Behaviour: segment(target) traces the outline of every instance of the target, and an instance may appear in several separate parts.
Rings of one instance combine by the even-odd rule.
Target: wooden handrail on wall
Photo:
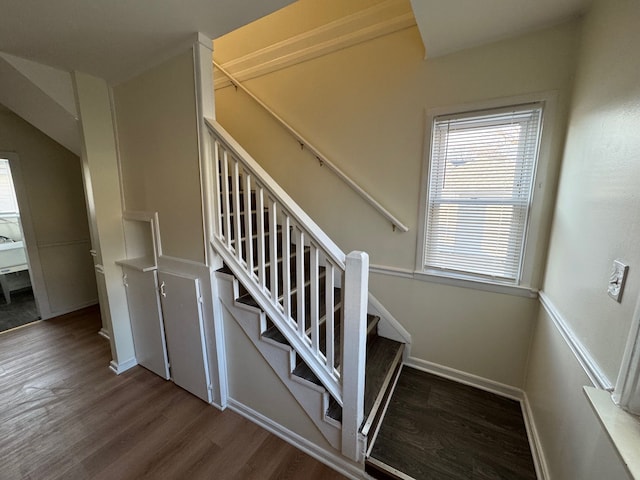
[[[390,221],[394,230],[397,229],[402,232],[406,232],[410,229],[399,220],[358,184],[336,165],[332,162],[287,122],[267,105],[242,84],[230,73],[214,60],[213,65],[222,73],[227,76],[232,84],[243,91],[255,101],[275,119],[305,148],[320,162],[321,166],[326,166],[345,183],[383,216]]]

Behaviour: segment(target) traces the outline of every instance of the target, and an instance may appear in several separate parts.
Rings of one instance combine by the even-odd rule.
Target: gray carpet
[[[0,295],[0,332],[38,320],[39,318],[32,290],[29,288],[11,293],[11,303],[7,305],[2,295]]]

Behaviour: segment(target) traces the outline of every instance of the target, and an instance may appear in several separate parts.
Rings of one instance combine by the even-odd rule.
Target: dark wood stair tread
[[[389,373],[395,370],[398,364],[393,362],[400,351],[404,348],[404,344],[382,337],[376,335],[367,346],[367,355],[365,373],[365,384],[364,415],[363,426],[370,414],[375,414],[372,409]],[[342,410],[339,404],[332,398],[326,415],[340,421],[342,416]]]
[[[300,359],[296,367],[292,373],[297,376],[313,383],[322,387],[322,383],[313,372],[310,367]],[[340,330],[341,330],[339,324],[336,324],[336,343],[334,352],[337,364],[335,368],[339,368],[339,361],[341,353]],[[380,317],[369,314],[367,315],[368,331],[374,331],[368,327],[373,325],[377,325]]]

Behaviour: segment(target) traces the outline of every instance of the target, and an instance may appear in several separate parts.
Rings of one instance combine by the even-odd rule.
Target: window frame
[[[550,177],[555,171],[552,167],[551,155],[552,139],[555,128],[557,92],[543,92],[532,94],[502,98],[450,107],[438,107],[425,110],[425,128],[419,211],[415,264],[415,277],[424,280],[451,285],[530,297],[535,297],[544,271],[543,263],[547,245],[550,220],[550,191],[549,184],[554,182],[555,177]],[[525,235],[520,280],[518,284],[510,282],[458,272],[426,269],[423,264],[426,241],[433,124],[436,117],[485,111],[535,103],[541,103],[543,108],[538,156],[531,194],[531,203]]]

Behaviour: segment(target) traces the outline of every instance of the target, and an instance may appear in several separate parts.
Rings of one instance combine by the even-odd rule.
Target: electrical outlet
[[[612,271],[610,275],[608,287],[608,292],[609,296],[615,300],[620,303],[629,267],[617,260],[614,260],[613,265]]]

